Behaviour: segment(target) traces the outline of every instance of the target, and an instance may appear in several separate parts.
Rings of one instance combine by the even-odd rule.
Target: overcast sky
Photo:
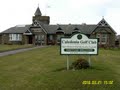
[[[0,0],[0,32],[16,25],[27,24],[31,24],[32,22],[32,17],[34,14],[39,3],[39,6],[42,13],[42,15],[45,15],[50,16],[50,24],[70,24],[68,23],[75,24],[79,24],[83,23],[90,24],[96,24],[102,19],[103,15],[105,19],[109,24],[117,33],[118,34],[120,34],[120,0]]]

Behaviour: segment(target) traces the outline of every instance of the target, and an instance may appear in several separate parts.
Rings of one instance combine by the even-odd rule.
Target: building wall
[[[33,16],[33,22],[36,20],[41,22],[45,24],[49,24],[50,22],[50,17],[48,16]]]
[[[31,28],[31,31],[34,33],[32,35],[26,35],[22,34],[22,41],[9,41],[9,34],[2,34],[0,37],[0,43],[5,44],[30,44],[29,42],[30,36],[32,37],[31,40],[32,38],[32,43],[31,44],[35,45],[36,45],[36,41],[35,36],[38,35],[44,35],[44,41],[45,41],[44,45],[47,45],[45,44],[50,45],[54,45],[58,44],[57,39],[58,35],[61,35],[62,34],[66,37],[70,36],[73,34],[69,35],[71,34],[68,35],[63,33],[64,32],[60,33],[50,34],[46,34],[44,30],[42,28],[38,27],[39,28]],[[91,37],[89,38],[96,38],[96,34],[99,33],[105,33],[109,35],[109,39],[107,44],[104,46],[110,46],[114,47],[115,45],[115,40],[116,36],[114,32],[109,28],[107,27],[108,28],[99,27],[95,29],[94,32],[91,33],[91,35],[87,35]],[[50,36],[51,34],[52,36],[52,40],[49,40]],[[100,46],[102,46],[101,44]]]
[[[25,44],[29,44],[28,41],[28,35],[22,35],[22,43]]]
[[[22,35],[22,42],[23,44],[27,44],[26,41],[27,43],[26,39],[26,36],[24,35]]]
[[[2,35],[0,35],[0,45],[2,42]]]
[[[9,34],[2,34],[2,44],[9,44]]]
[[[103,34],[107,34],[109,38],[108,39],[107,43],[103,45],[103,44],[100,43],[99,46],[101,46],[114,47],[115,46],[115,42],[116,34],[108,27],[99,27],[97,28],[96,28],[94,32],[89,36],[92,38],[96,38],[96,36],[98,33]]]
[[[119,48],[120,46],[120,37],[118,41],[119,43]]]
[[[110,46],[114,47],[115,45],[115,41],[116,35],[112,33],[111,32],[109,42]]]
[[[120,47],[120,35],[116,36],[116,38],[115,43],[116,47]]]

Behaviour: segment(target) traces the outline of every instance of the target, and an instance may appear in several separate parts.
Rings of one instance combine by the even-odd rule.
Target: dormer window
[[[64,30],[59,26],[56,31],[56,33],[64,33]]]
[[[80,33],[79,29],[76,27],[75,27],[73,32],[71,33],[73,34]]]
[[[76,26],[76,28],[73,29],[77,31],[79,30]]]
[[[26,35],[32,35],[32,34],[30,30],[28,30],[23,34]]]
[[[57,30],[62,30],[60,26]]]

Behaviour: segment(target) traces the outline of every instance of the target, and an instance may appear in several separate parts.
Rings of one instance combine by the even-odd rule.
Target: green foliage
[[[86,69],[90,67],[90,66],[87,60],[83,59],[84,58],[80,58],[76,60],[76,61],[72,63],[72,67],[75,69],[82,69],[82,68]]]

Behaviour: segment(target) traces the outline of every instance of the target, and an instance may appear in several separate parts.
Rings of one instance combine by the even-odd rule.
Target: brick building
[[[68,37],[75,33],[82,33],[86,35],[90,38],[98,38],[99,40],[99,46],[115,46],[115,41],[116,33],[112,27],[108,24],[104,18],[101,20],[96,24],[65,24],[61,24],[51,25],[50,22],[50,17],[48,16],[42,16],[42,14],[39,8],[40,7],[38,7],[32,19],[32,24],[28,25],[18,25],[10,28],[4,31],[0,34],[0,43],[3,44],[26,44],[43,45],[52,45],[59,44],[60,42],[60,38],[63,37]]]

